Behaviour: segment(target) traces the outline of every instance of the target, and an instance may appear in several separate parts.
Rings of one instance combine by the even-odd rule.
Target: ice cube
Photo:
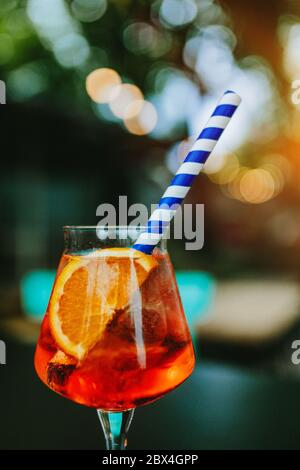
[[[66,384],[71,373],[75,370],[77,362],[73,357],[67,356],[63,351],[58,351],[49,362],[47,370],[47,382],[49,386],[57,386],[64,387]]]

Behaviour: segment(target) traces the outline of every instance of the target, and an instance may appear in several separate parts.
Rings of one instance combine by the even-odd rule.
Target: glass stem
[[[102,426],[106,442],[106,450],[125,450],[127,446],[127,433],[129,429],[134,413],[134,409],[133,409],[122,412],[108,412],[101,410],[97,410],[98,415]]]

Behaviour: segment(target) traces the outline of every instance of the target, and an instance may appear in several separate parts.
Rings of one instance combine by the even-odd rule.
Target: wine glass
[[[97,409],[105,436],[107,449],[125,449],[127,444],[127,433],[136,407],[151,403],[180,385],[193,371],[195,360],[193,347],[175,280],[173,268],[166,247],[166,240],[162,239],[151,256],[130,248],[145,228],[128,226],[100,227],[68,226],[64,228],[65,249],[61,258],[46,314],[43,320],[35,354],[35,368],[40,379],[54,391],[75,402]]]

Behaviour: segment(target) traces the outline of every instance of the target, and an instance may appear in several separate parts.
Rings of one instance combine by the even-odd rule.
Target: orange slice
[[[62,351],[80,360],[85,357],[88,352],[101,338],[108,324],[111,320],[116,310],[124,308],[134,300],[133,295],[145,281],[152,270],[158,265],[154,257],[130,248],[112,248],[110,249],[98,250],[87,256],[76,256],[68,257],[69,261],[57,277],[49,305],[49,321],[52,334]]]

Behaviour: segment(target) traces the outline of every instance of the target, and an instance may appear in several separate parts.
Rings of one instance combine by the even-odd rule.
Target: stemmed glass
[[[151,256],[130,248],[144,227],[95,227],[69,226],[64,228],[65,248],[58,269],[48,308],[43,321],[35,355],[35,368],[40,379],[54,391],[75,402],[97,409],[104,432],[107,449],[125,449],[127,444],[127,433],[136,407],[153,402],[178,386],[192,373],[195,361],[192,343],[180,299],[172,265],[166,249],[166,239],[161,240]]]

